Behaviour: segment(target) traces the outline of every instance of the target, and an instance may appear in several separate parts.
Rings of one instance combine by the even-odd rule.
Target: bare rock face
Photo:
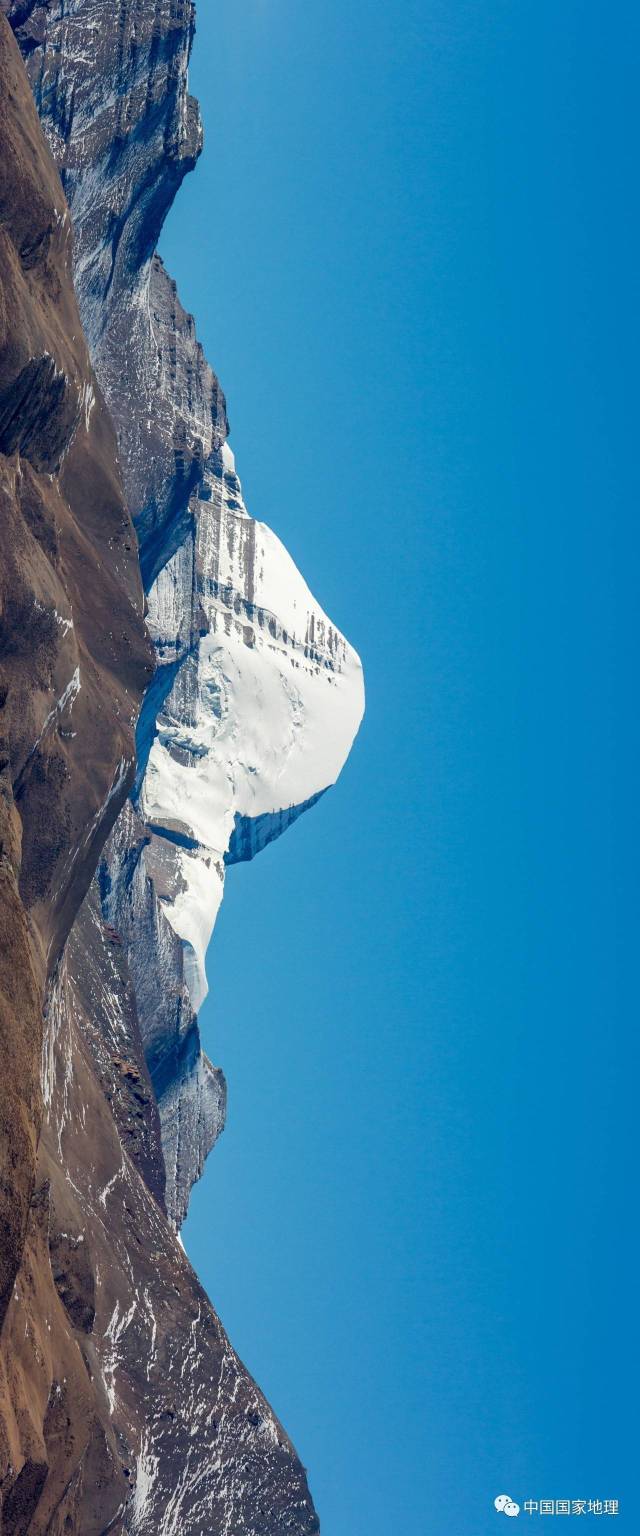
[[[43,1009],[67,936],[88,888],[100,851],[133,779],[135,722],[143,689],[154,668],[145,632],[136,543],[117,468],[115,436],[90,361],[73,292],[70,221],[58,173],[45,145],[17,46],[3,16],[0,20],[0,515],[3,523],[0,586],[0,1027],[3,1036],[0,1087],[0,1320],[3,1324],[0,1396],[0,1479],[3,1531],[26,1531],[49,1473],[42,1429],[50,1407],[33,1396],[33,1355],[22,1364],[8,1342],[29,1224],[42,1225],[37,1159],[42,1113]]]
[[[122,495],[113,430],[90,365],[71,284],[69,220],[60,182],[41,134],[18,51],[4,18],[0,18],[0,98],[3,107],[0,182],[2,333],[0,397],[3,401],[1,631],[2,780],[0,786],[0,1019],[3,1053],[0,1099],[1,1170],[0,1503],[2,1536],[167,1532],[318,1530],[303,1470],[288,1439],[230,1346],[165,1216],[166,1168],[158,1104],[148,1067],[130,971],[121,938],[103,916],[99,879],[86,895],[101,849],[133,779],[135,717],[153,665],[143,620],[136,541]],[[127,858],[135,858],[134,812],[127,806],[119,836]],[[46,360],[26,376],[30,358]]]
[[[118,821],[101,859],[94,893],[101,915],[123,965],[136,1008],[144,1064],[151,1081],[158,1114],[163,1156],[163,1193],[169,1215],[177,1227],[185,1215],[192,1182],[200,1175],[207,1155],[224,1126],[226,1106],[226,1084],[221,1070],[212,1066],[202,1050],[196,1016],[185,979],[183,946],[164,911],[175,883],[175,847],[148,829],[129,801]]]
[[[35,919],[50,963],[70,924],[100,847],[129,787],[134,758],[133,737],[141,692],[153,669],[142,622],[142,600],[136,544],[117,469],[115,435],[90,363],[73,291],[69,216],[58,175],[45,147],[17,51],[3,21],[2,162],[0,166],[0,250],[2,285],[0,315],[0,438],[3,506],[1,686],[10,780],[21,823],[20,891]]]
[[[43,1213],[33,1220],[28,1248],[35,1268],[45,1232],[52,1266],[45,1314],[65,1320],[46,1350],[40,1392],[49,1404],[53,1383],[69,1382],[71,1342],[78,1362],[71,1382],[81,1382],[87,1419],[79,1422],[67,1389],[64,1410],[71,1421],[52,1459],[45,1434],[51,1468],[38,1505],[33,1531],[123,1532],[131,1536],[161,1531],[188,1536],[235,1530],[262,1536],[283,1530],[309,1535],[319,1529],[303,1470],[287,1436],[235,1354],[162,1211],[161,1160],[145,1125],[149,1081],[129,1002],[118,985],[116,946],[92,895],[75,924],[52,998],[47,1040],[49,1102],[40,1155]],[[19,1350],[29,1292],[25,1273],[23,1302],[12,1305],[7,1322]]]
[[[76,286],[94,363],[117,428],[122,468],[136,527],[158,670],[138,730],[139,773],[136,787],[135,880],[122,883],[119,872],[128,871],[122,828],[103,862],[101,878],[105,920],[116,924],[125,950],[161,1118],[168,1212],[176,1227],[183,1221],[191,1187],[224,1123],[225,1081],[201,1050],[197,1014],[206,992],[205,957],[229,864],[252,856],[318,801],[335,780],[350,749],[363,709],[362,671],[358,657],[319,606],[275,534],[248,514],[229,448],[224,397],[155,248],[166,209],[203,146],[197,106],[187,92],[187,68],[195,21],[192,4],[122,5],[116,29],[107,18],[104,0],[73,7],[9,5],[45,130],[60,166],[74,221]],[[148,982],[152,948],[164,996]]]
[[[141,570],[146,590],[194,527],[194,499],[210,454],[221,446],[228,432],[224,396],[197,340],[193,320],[184,311],[155,248],[165,214],[186,172],[193,168],[203,142],[197,103],[187,94],[187,69],[194,28],[194,10],[190,0],[121,6],[115,28],[105,0],[92,0],[64,11],[50,4],[9,4],[6,9],[21,46],[42,124],[60,171],[73,218],[75,285],[92,357],[116,427],[128,501],[137,527]],[[150,893],[158,935],[158,967],[167,983],[168,949],[173,950],[174,972],[171,989],[182,1000],[170,1025],[156,1082],[164,1128],[170,1210],[176,1224],[183,1219],[190,1188],[224,1122],[225,1089],[222,1074],[213,1070],[201,1049],[195,1010],[183,981],[183,945],[165,920],[165,897]],[[147,1020],[145,998],[140,999],[145,1036],[157,1041],[167,1010]],[[154,693],[146,713],[146,728],[153,730]],[[151,955],[148,949],[141,968],[148,975]],[[133,974],[141,973],[133,957]]]
[[[31,106],[23,121],[33,162],[28,191],[14,202],[0,268],[16,324],[0,357],[0,445],[8,465],[11,526],[5,600],[7,658],[11,664],[10,791],[1,805],[13,952],[19,960],[20,986],[0,971],[2,1022],[20,1089],[0,1185],[10,1240],[0,1364],[0,1480],[3,1532],[267,1536],[315,1533],[318,1523],[296,1452],[231,1347],[175,1236],[193,1185],[225,1120],[226,1082],[201,1049],[197,1012],[206,991],[205,955],[229,864],[252,857],[318,800],[340,772],[362,715],[363,693],[360,660],[317,603],[275,534],[248,514],[229,447],[224,397],[155,248],[164,215],[203,143],[197,106],[186,90],[194,8],[183,0],[125,0],[116,14],[101,0],[70,5],[1,0],[15,33],[73,221],[75,289],[96,375],[91,372],[69,279],[69,215]],[[139,569],[144,579],[155,673],[141,635]],[[27,91],[13,50],[16,100]],[[138,537],[138,551],[122,499],[120,473]],[[137,720],[137,771],[133,780],[132,731]],[[58,318],[39,325],[44,301]],[[64,281],[53,258],[64,249]]]
[[[162,0],[120,4],[116,20],[106,0],[87,0],[72,6],[3,2],[21,45],[41,120],[61,175],[74,226],[76,292],[92,358],[117,429],[129,505],[137,524],[145,587],[184,535],[190,495],[200,480],[207,455],[226,438],[225,398],[195,336],[194,322],[181,308],[174,285],[155,252],[163,221],[185,174],[193,168],[203,145],[198,105],[188,94],[187,69],[194,29],[194,7],[190,0]]]

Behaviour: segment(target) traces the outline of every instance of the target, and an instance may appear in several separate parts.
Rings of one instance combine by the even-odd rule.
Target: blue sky
[[[232,869],[209,958],[211,992],[202,1017],[206,1047],[229,1080],[229,1124],[193,1196],[185,1243],[236,1346],[297,1443],[327,1536],[485,1536],[504,1527],[492,1498],[620,1499],[624,1530],[638,1529],[636,1473],[638,937],[637,859],[638,361],[637,66],[640,18],[632,5],[514,0],[324,0],[313,8],[288,0],[200,0],[191,81],[205,119],[205,155],[181,191],[161,248],[227,393],[234,449],[249,509],[281,535],[319,599],[364,657],[368,696],[366,721],[340,784],[253,864]]]

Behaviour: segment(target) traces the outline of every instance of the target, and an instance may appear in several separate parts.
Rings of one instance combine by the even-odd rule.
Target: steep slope
[[[361,701],[361,669],[356,655],[322,612],[275,534],[247,515],[229,447],[211,452],[201,486],[192,501],[193,523],[181,546],[161,569],[149,592],[149,622],[158,668],[142,709],[138,731],[138,769],[132,809],[122,817],[106,850],[99,875],[103,917],[116,928],[128,957],[148,1063],[159,1104],[167,1174],[166,1194],[169,1216],[179,1227],[185,1215],[191,1186],[225,1120],[224,1080],[200,1050],[195,1016],[206,993],[205,954],[222,897],[226,865],[251,857],[287,827],[334,782],[351,745]],[[149,976],[149,953],[157,955],[156,975]]]
[[[0,1322],[5,1317],[24,1258],[25,1238],[36,1179],[36,1156],[42,1113],[41,1074],[45,994],[106,838],[133,779],[135,721],[142,691],[154,668],[143,622],[136,542],[117,471],[115,437],[90,362],[72,289],[70,222],[58,174],[44,143],[19,54],[4,17],[0,19],[0,509],[2,520],[0,599],[0,1008],[3,1054],[0,1095]],[[3,1531],[28,1502],[45,1464],[22,1454],[20,1429],[32,1412],[30,1371],[16,1374],[10,1350],[3,1354],[0,1390],[0,1484],[3,1490]]]
[[[136,816],[120,828],[101,872],[105,920],[117,923],[128,956],[148,1062],[160,1106],[170,1215],[180,1225],[194,1179],[224,1122],[225,1082],[201,1051],[196,1013],[205,991],[204,956],[221,896],[225,864],[251,855],[292,823],[335,780],[357,730],[364,702],[360,661],[322,612],[272,532],[246,515],[231,455],[223,447],[227,426],[224,397],[155,248],[167,207],[203,147],[198,107],[188,93],[187,69],[194,28],[194,7],[183,0],[122,1],[116,28],[109,24],[106,0],[85,0],[69,9],[19,0],[8,9],[22,47],[42,122],[60,167],[74,222],[76,286],[94,362],[116,425],[126,490],[136,524],[158,672],[139,727],[139,755],[147,771],[135,797]],[[133,932],[145,935],[142,953],[129,943]],[[162,988],[149,978],[152,951]]]
[[[233,1351],[160,1206],[162,1171],[158,1140],[149,1137],[151,1090],[137,1034],[135,1008],[123,982],[120,951],[91,898],[74,927],[53,999],[48,1112],[45,1120],[39,1168],[43,1202],[33,1210],[26,1256],[5,1328],[18,1363],[28,1360],[41,1405],[50,1470],[28,1530],[35,1533],[73,1530],[87,1536],[108,1530],[132,1536],[203,1536],[223,1531],[269,1536],[282,1530],[308,1536],[319,1529],[302,1467],[287,1437]],[[34,1275],[45,1275],[47,1248],[52,1262],[47,1288],[40,1277],[33,1311]],[[25,1340],[25,1309],[30,1311],[32,1335]],[[58,1321],[53,1336],[47,1324]]]
[[[135,785],[100,856],[106,826],[77,858],[88,878],[100,855],[99,868],[57,967],[48,1011],[44,1058],[45,1111],[28,1237],[2,1336],[7,1446],[3,1529],[17,1532],[230,1533],[259,1536],[318,1530],[302,1467],[287,1437],[234,1354],[175,1237],[195,1178],[224,1122],[225,1083],[201,1050],[197,1011],[205,990],[204,957],[229,863],[253,856],[335,782],[363,712],[362,674],[358,658],[319,607],[275,535],[247,514],[229,448],[224,398],[155,249],[165,211],[202,147],[198,111],[186,88],[194,9],[182,0],[123,0],[115,12],[102,0],[79,0],[69,8],[22,0],[6,7],[22,49],[40,117],[60,172],[74,223],[74,280],[96,372],[114,421],[127,499],[135,518],[156,666],[138,724],[138,768]],[[88,589],[101,630],[108,634],[103,595]],[[76,709],[76,697],[60,695],[60,709]],[[47,844],[42,816],[34,852]],[[96,415],[88,393],[81,398],[89,421]],[[69,923],[57,930],[58,955]]]
[[[181,307],[174,285],[155,252],[164,218],[185,174],[193,168],[203,145],[198,105],[188,94],[187,71],[196,15],[191,0],[120,0],[115,12],[106,0],[82,0],[68,8],[42,0],[1,0],[21,45],[41,121],[61,175],[74,224],[76,293],[94,364],[117,429],[129,505],[137,525],[145,588],[179,543],[190,523],[189,498],[202,476],[207,455],[227,436],[225,403],[218,383],[196,339],[194,323]]]
[[[2,140],[0,195],[3,344],[0,354],[3,522],[3,720],[7,754],[2,790],[3,1009],[2,1152],[3,1317],[0,1344],[0,1494],[2,1536],[30,1533],[166,1532],[318,1530],[302,1468],[286,1436],[235,1356],[164,1215],[164,1168],[158,1115],[121,948],[92,895],[81,905],[98,853],[133,775],[133,717],[153,664],[144,632],[135,545],[117,474],[113,433],[89,365],[70,281],[69,223],[60,185],[42,140],[17,51],[3,19],[0,32]],[[31,360],[50,356],[54,365],[24,374]]]

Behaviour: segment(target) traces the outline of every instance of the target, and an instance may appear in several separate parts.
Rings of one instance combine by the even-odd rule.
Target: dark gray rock
[[[164,904],[179,877],[164,830],[150,831],[129,804],[118,822],[53,978],[48,1000],[44,1053],[44,1120],[38,1162],[41,1186],[49,1191],[47,1210],[32,1208],[20,1269],[5,1321],[4,1345],[9,1363],[27,1358],[30,1398],[40,1408],[23,1421],[19,1465],[10,1463],[2,1517],[8,1530],[123,1536],[209,1536],[232,1530],[248,1536],[311,1536],[319,1527],[299,1458],[247,1371],[237,1359],[175,1236],[193,1182],[224,1119],[224,1079],[203,1054],[184,973],[185,946],[167,921]],[[202,141],[198,110],[187,91],[187,65],[194,28],[190,0],[125,1],[116,12],[103,0],[69,5],[4,1],[73,216],[76,292],[96,374],[115,424],[123,479],[138,533],[147,588],[175,553],[189,546],[206,466],[218,458],[227,430],[224,398],[155,249],[163,218],[185,173],[194,166]],[[76,408],[49,371],[31,370],[24,395],[35,407],[23,417],[23,447],[53,460],[73,438]],[[53,789],[36,753],[28,767],[33,816],[27,866],[49,859],[37,893],[44,907],[71,829],[47,851],[46,807]],[[181,660],[189,665],[199,623],[192,577],[180,600],[194,621]],[[97,664],[108,662],[110,627],[98,602],[95,624],[102,648]],[[60,694],[50,729],[71,735],[68,700]],[[11,444],[16,430],[10,401],[0,401],[0,424]],[[0,1365],[0,1392],[10,1426],[15,1394]],[[55,530],[33,510],[34,538],[55,540]],[[46,245],[46,236],[24,245],[26,268]],[[154,692],[146,728],[153,737],[160,699]],[[126,786],[119,779],[111,788],[115,809]],[[100,846],[87,835],[88,852],[95,866]],[[94,404],[86,392],[80,402],[88,420]]]
[[[185,174],[193,169],[203,144],[198,106],[187,90],[187,67],[195,26],[192,0],[160,0],[140,5],[128,0],[118,8],[116,24],[106,0],[68,6],[2,2],[21,45],[42,124],[59,168],[74,225],[74,270],[78,301],[96,372],[116,427],[129,506],[137,525],[146,586],[180,542],[191,496],[200,481],[207,454],[224,440],[228,429],[223,394],[197,340],[193,319],[182,309],[173,283],[155,252],[163,221]]]

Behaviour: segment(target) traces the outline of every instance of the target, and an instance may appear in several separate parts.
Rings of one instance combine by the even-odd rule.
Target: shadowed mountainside
[[[114,436],[87,353],[71,283],[69,218],[59,179],[43,140],[16,45],[3,18],[0,33],[2,121],[0,220],[3,335],[0,368],[3,522],[2,615],[3,708],[2,857],[0,892],[4,922],[2,1021],[6,1071],[1,1084],[3,1316],[0,1356],[0,1481],[3,1533],[192,1531],[315,1531],[317,1523],[296,1453],[227,1341],[164,1213],[165,1170],[158,1113],[121,946],[88,888],[101,848],[133,779],[135,718],[153,663],[143,625],[136,543],[122,495]]]
[[[100,851],[133,779],[135,722],[143,689],[154,668],[145,630],[136,543],[117,466],[115,435],[88,356],[73,289],[70,222],[59,176],[45,144],[19,54],[6,21],[0,17],[0,491],[3,536],[0,587],[0,985],[3,1068],[0,1080],[0,1316],[4,1319],[0,1427],[0,1476],[3,1490],[2,1531],[23,1530],[23,1514],[42,1476],[45,1456],[33,1450],[27,1424],[38,1417],[31,1375],[5,1347],[31,1210],[43,1208],[36,1163],[42,1112],[43,1009],[71,925],[86,893]]]
[[[15,44],[3,23],[3,161],[20,166],[2,187],[0,272],[15,322],[0,358],[0,440],[9,479],[11,535],[3,574],[10,776],[0,878],[6,862],[11,963],[4,976],[3,1020],[17,1096],[3,1113],[7,1252],[0,1362],[0,1482],[3,1532],[189,1536],[310,1536],[319,1526],[296,1451],[232,1348],[177,1239],[192,1184],[224,1123],[226,1083],[201,1048],[197,1011],[206,988],[204,957],[229,864],[256,853],[318,800],[339,774],[363,712],[359,658],[322,611],[274,533],[247,513],[230,449],[224,397],[155,248],[166,211],[203,145],[198,109],[186,86],[195,15],[190,0],[123,0],[115,12],[102,0],[79,0],[71,6],[1,0],[18,40],[49,150],[47,154]],[[79,320],[70,283],[70,213],[73,226],[73,261]],[[141,570],[152,650],[142,630]],[[138,769],[133,783],[133,730],[137,723]]]

